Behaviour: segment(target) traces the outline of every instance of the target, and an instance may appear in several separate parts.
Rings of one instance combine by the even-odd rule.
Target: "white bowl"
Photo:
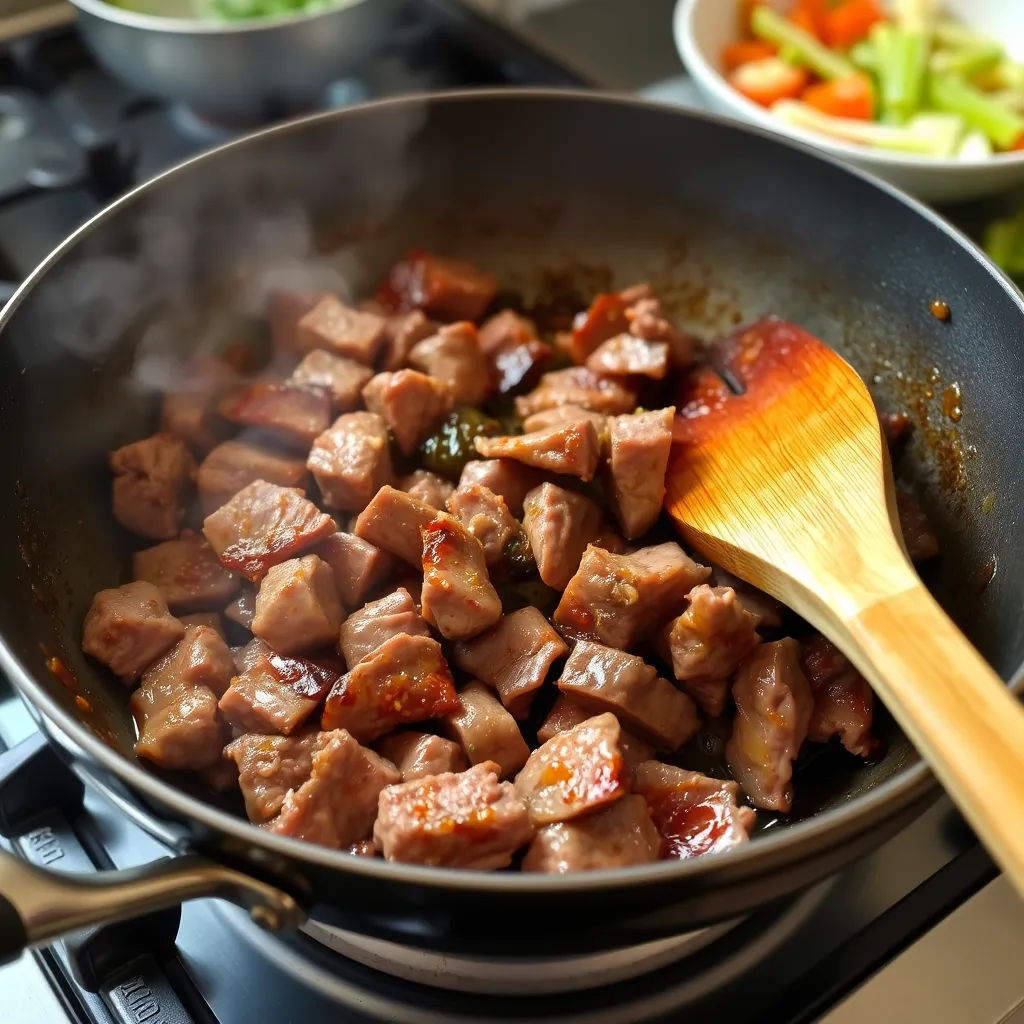
[[[778,121],[768,110],[749,100],[730,86],[722,73],[721,54],[723,47],[737,38],[738,0],[678,0],[674,16],[675,45],[702,95],[712,109],[811,145],[878,176],[924,200],[936,202],[960,201],[1004,191],[1024,183],[1024,152],[1000,153],[984,159],[927,158],[848,144]],[[976,30],[1004,42],[1018,60],[1024,41],[1024,19],[1020,18],[1024,0],[947,0],[945,8]]]

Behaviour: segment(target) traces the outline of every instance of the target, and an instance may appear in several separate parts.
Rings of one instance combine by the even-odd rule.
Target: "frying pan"
[[[32,275],[0,318],[0,523],[0,662],[73,768],[179,855],[126,877],[116,872],[74,886],[0,855],[0,945],[5,955],[104,917],[125,916],[191,896],[217,894],[245,903],[268,928],[295,924],[305,907],[316,919],[364,934],[433,949],[519,956],[582,952],[663,937],[736,916],[816,882],[874,848],[913,818],[935,795],[936,786],[904,738],[882,720],[887,752],[877,762],[824,774],[811,764],[797,776],[798,813],[723,855],[563,877],[439,870],[361,858],[263,832],[184,778],[165,776],[135,760],[126,691],[80,653],[81,621],[95,591],[125,581],[128,548],[110,513],[106,451],[151,432],[158,394],[193,351],[259,338],[265,290],[289,282],[364,294],[400,251],[416,245],[473,260],[534,302],[650,279],[684,325],[707,336],[769,311],[800,322],[850,359],[872,385],[883,408],[908,407],[919,423],[903,464],[936,527],[944,552],[931,583],[941,601],[1005,680],[1018,685],[1024,653],[1024,557],[1016,521],[1024,496],[1019,447],[1009,441],[1024,418],[1024,299],[974,247],[930,211],[883,184],[779,138],[720,120],[628,99],[550,91],[482,91],[386,101],[276,127],[194,159],[132,192],[79,230]],[[963,395],[957,424],[943,412],[943,392],[955,382]],[[941,323],[927,309],[933,297],[949,302],[953,318]],[[56,656],[67,671],[47,670]]]

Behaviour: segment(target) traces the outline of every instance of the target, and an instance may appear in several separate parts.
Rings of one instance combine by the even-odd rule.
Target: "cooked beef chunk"
[[[283,487],[305,489],[308,475],[304,459],[273,452],[232,439],[215,447],[200,464],[197,475],[197,486],[205,514],[209,515],[226,503],[239,491],[259,479]]]
[[[685,689],[710,716],[719,716],[724,712],[728,694],[729,678],[743,660],[761,640],[755,631],[757,618],[744,608],[732,588],[700,584],[690,592],[688,609],[667,626],[662,635],[663,649],[666,660],[671,663],[675,677],[683,683]]]
[[[586,482],[592,479],[600,457],[601,445],[593,424],[587,421],[573,421],[528,434],[499,437],[475,437],[474,442],[477,451],[486,458],[509,458],[540,469],[579,477]]]
[[[904,410],[893,413],[883,412],[879,414],[880,423],[887,442],[891,446],[907,435],[913,427],[913,423],[909,415]]]
[[[292,736],[275,736],[258,733],[242,734],[225,748],[225,754],[237,764],[239,785],[244,798],[247,815],[252,822],[262,824],[274,818],[281,810],[286,794],[291,790],[298,789],[312,774],[312,756],[321,745],[324,734],[314,731],[308,731]]]
[[[367,409],[383,418],[387,424],[400,450],[407,456],[413,455],[424,436],[451,411],[453,400],[452,391],[444,381],[414,370],[404,369],[398,371],[378,373],[364,388],[362,394]]]
[[[423,778],[387,788],[380,796],[378,817],[374,829],[374,838],[388,860],[468,869],[491,870],[508,866],[515,851],[529,841],[533,832],[525,807],[510,783],[499,783],[495,764],[483,762],[462,773],[447,773]]]
[[[422,530],[423,545],[422,562],[423,568],[422,615],[448,640],[459,640],[474,636],[495,623],[501,616],[501,601],[488,576],[485,555],[481,544],[457,519],[445,513],[438,513]]]
[[[598,294],[587,310],[579,313],[574,319],[569,350],[569,354],[574,362],[582,364],[605,341],[627,330],[628,324],[626,313],[627,303],[617,294]]]
[[[608,415],[625,414],[633,411],[637,405],[637,392],[630,383],[619,378],[599,374],[585,367],[572,367],[562,370],[552,371],[542,375],[538,387],[527,395],[517,397],[515,401],[516,412],[523,419],[546,410],[571,405]]]
[[[118,522],[136,534],[155,540],[166,540],[176,536],[185,515],[186,492],[196,473],[196,466],[185,442],[171,434],[162,433],[124,446],[109,454],[109,464],[113,474],[113,513]]]
[[[588,641],[579,641],[569,656],[558,682],[559,689],[577,703],[594,713],[612,710],[623,725],[655,744],[660,749],[675,750],[699,730],[700,721],[693,701],[666,680],[657,677],[657,671],[638,657]]]
[[[225,427],[216,414],[216,404],[223,393],[235,382],[236,375],[229,365],[221,359],[198,353],[190,360],[181,377],[163,398],[161,412],[161,431],[172,434],[198,449],[205,450],[215,446],[222,439]]]
[[[737,805],[738,785],[734,782],[711,778],[702,774],[648,760],[635,769],[632,789],[645,799],[655,825],[662,838],[661,855],[669,859],[683,859],[724,850],[747,841],[756,818],[752,808]]]
[[[234,670],[231,654],[223,639],[213,630],[203,626],[195,626],[188,629],[177,645],[144,673],[139,687],[131,696],[131,707],[139,729],[136,753],[168,769],[203,769],[220,761],[224,744],[224,724],[217,711],[217,696],[226,689]]]
[[[559,733],[564,732],[593,717],[592,713],[568,698],[564,693],[560,693],[537,733],[538,742],[543,743]],[[655,750],[653,745],[623,730],[620,735],[619,748],[626,766],[631,771],[639,764],[653,757]]]
[[[371,366],[384,339],[387,323],[384,317],[347,306],[332,294],[323,297],[298,321],[297,338],[300,350],[306,352],[315,349],[326,349],[338,355],[353,359],[367,366]]]
[[[874,695],[868,683],[833,644],[821,635],[801,641],[802,665],[815,699],[806,737],[813,742],[827,742],[832,736],[838,736],[845,748],[855,755],[866,758],[876,750],[878,744],[871,734]]]
[[[344,614],[336,590],[333,569],[315,554],[308,554],[271,567],[262,581],[256,598],[255,613],[251,626],[252,632],[281,654],[294,654],[335,643]]]
[[[409,365],[446,384],[455,403],[478,406],[492,390],[490,365],[481,350],[475,326],[467,322],[458,322],[443,327],[435,334],[418,342],[408,354]]]
[[[539,340],[533,322],[511,310],[503,310],[486,321],[480,329],[479,336],[481,349],[490,361],[499,392],[503,394],[529,382],[537,372],[553,355],[552,347]]]
[[[626,772],[619,744],[621,727],[613,714],[607,713],[590,719],[553,737],[533,752],[515,780],[516,793],[526,802],[532,822],[537,826],[578,817],[617,800],[627,792],[625,781]]]
[[[314,441],[307,460],[307,465],[318,483],[325,505],[354,512],[362,511],[381,487],[391,483],[393,476],[386,424],[381,417],[373,413],[363,411],[344,414]]]
[[[480,484],[503,498],[513,516],[523,515],[524,499],[529,491],[540,484],[543,478],[542,473],[538,470],[509,459],[471,460],[464,466],[459,482],[459,486],[471,483]]]
[[[185,630],[180,621],[172,616],[160,590],[150,582],[138,581],[119,587],[100,591],[95,595],[84,622],[82,647],[85,652],[109,666],[113,672],[127,681],[136,679],[145,668],[166,652],[183,637]]]
[[[457,707],[457,698],[450,674],[439,644],[429,637],[398,634],[390,638],[341,678],[328,695],[322,718],[323,728],[346,728],[362,742],[370,742],[401,725],[414,723],[446,714]]]
[[[458,709],[445,716],[445,732],[456,739],[472,765],[487,761],[497,764],[499,777],[511,777],[525,764],[530,754],[530,750],[514,719],[483,683],[472,681],[458,693]]]
[[[447,772],[462,772],[469,766],[466,757],[457,743],[433,734],[418,732],[400,732],[384,737],[377,745],[378,752],[394,764],[400,773],[402,783]]]
[[[692,364],[694,343],[691,337],[671,324],[664,316],[657,299],[648,296],[631,303],[626,312],[626,317],[629,322],[629,332],[638,338],[655,343],[664,343],[668,345],[670,367],[674,370],[682,369]]]
[[[276,352],[282,355],[291,355],[305,351],[300,339],[299,324],[302,318],[316,306],[319,301],[328,295],[324,292],[280,290],[271,293],[267,299],[267,315],[272,343]]]
[[[382,366],[384,370],[394,371],[406,367],[410,352],[417,342],[436,333],[441,325],[425,316],[421,311],[415,310],[406,314],[399,314],[389,318],[386,337],[386,346]]]
[[[255,665],[261,656],[269,658],[273,657],[275,653],[267,643],[258,637],[252,637],[246,644],[240,647],[232,648],[232,655],[238,673],[244,672]]]
[[[388,640],[397,635],[429,637],[430,632],[408,591],[402,587],[378,600],[367,603],[363,608],[353,614],[342,624],[338,643],[347,667],[351,669],[376,651]]]
[[[391,555],[368,541],[349,533],[339,531],[328,537],[318,545],[313,552],[331,568],[338,597],[346,608],[355,608],[362,604],[368,594],[392,576],[395,566],[395,560]]]
[[[347,847],[366,838],[371,833],[377,812],[377,801],[382,790],[398,781],[398,773],[388,761],[361,745],[344,730],[319,733],[319,748],[313,753],[311,776],[297,788],[286,792],[280,814],[266,826],[277,833],[335,848]]]
[[[417,500],[437,510],[444,510],[447,501],[455,489],[454,484],[437,474],[427,470],[418,469],[397,481],[398,488]]]
[[[329,515],[323,513],[297,489],[280,487],[259,479],[242,489],[223,506],[204,520],[203,533],[226,567],[254,580],[261,578],[271,566],[287,560],[316,544],[336,531],[336,525]]]
[[[753,804],[764,809],[789,812],[792,802],[792,765],[807,734],[814,702],[809,683],[800,666],[800,650],[796,640],[788,638],[774,642],[758,645],[742,664],[732,690],[737,709],[731,737],[727,744],[726,753],[731,772]]]
[[[547,585],[558,590],[564,590],[578,569],[584,552],[588,545],[597,541],[603,529],[603,518],[599,506],[592,500],[551,483],[544,483],[528,493],[524,502],[523,526],[528,536],[541,580]]]
[[[516,719],[526,718],[535,693],[541,686],[554,662],[566,655],[569,649],[538,608],[527,606],[504,616],[497,624],[474,638],[457,643],[452,651],[455,663],[463,670],[496,689],[504,705]]]
[[[282,382],[264,382],[251,385],[226,396],[219,404],[219,412],[225,419],[241,425],[270,429],[302,447],[308,446],[330,424],[331,410],[330,399],[324,391]]]
[[[664,481],[671,444],[674,406],[660,410],[610,418],[608,470],[606,483],[611,505],[627,540],[637,539],[655,524],[660,514],[666,490]]]
[[[422,577],[410,574],[397,579],[381,596],[389,596],[403,589],[407,591],[413,602],[415,609],[420,613],[422,604]]]
[[[737,600],[745,610],[751,613],[755,619],[755,628],[763,627],[771,629],[782,626],[784,609],[781,603],[768,594],[728,573],[719,567],[711,565],[711,584],[716,587],[728,587],[735,591]]]
[[[532,321],[510,309],[504,309],[489,318],[479,328],[479,341],[481,349],[487,357],[492,359],[500,350],[509,346],[524,343],[537,338],[536,328]]]
[[[358,409],[363,389],[373,376],[372,369],[355,360],[320,349],[315,349],[305,355],[290,377],[290,383],[302,387],[322,390],[329,394],[337,411],[345,412]]]
[[[906,491],[896,491],[897,510],[904,541],[911,560],[916,563],[935,557],[939,551],[938,539],[932,530],[925,514],[914,497]]]
[[[438,514],[436,509],[411,495],[390,486],[383,486],[360,514],[354,525],[355,534],[418,568],[422,565],[423,542],[421,531]]]
[[[582,420],[590,420],[603,444],[607,431],[607,416],[575,405],[566,405],[544,410],[529,416],[523,421],[523,431],[529,433],[546,429],[566,423]]]
[[[554,614],[555,623],[593,637],[609,646],[626,650],[654,633],[679,611],[685,597],[693,587],[707,579],[709,570],[690,559],[677,544],[668,542],[619,556],[592,545],[587,548],[577,572],[570,581]]]
[[[509,511],[503,499],[487,488],[478,484],[465,484],[454,491],[447,503],[448,509],[482,545],[488,566],[500,565],[504,560],[506,545],[522,538],[522,528]]]
[[[585,365],[594,372],[616,376],[639,375],[662,381],[667,376],[669,365],[669,349],[667,344],[660,342],[647,342],[626,332],[615,336],[602,343],[587,359]]]
[[[212,629],[224,638],[225,632],[225,628],[221,615],[215,612],[198,612],[179,616],[179,620],[186,629],[192,626],[206,626]]]
[[[543,826],[537,832],[522,862],[522,869],[529,872],[562,874],[575,871],[600,870],[650,863],[658,859],[662,839],[653,823],[645,801],[641,796],[627,795],[606,808],[584,817]]]
[[[191,531],[184,531],[179,538],[134,553],[132,557],[133,575],[135,579],[150,582],[159,589],[170,609],[175,612],[223,606],[240,588],[239,578],[222,566],[215,552],[202,535]]]
[[[490,275],[481,271],[468,262],[438,256],[419,250],[411,250],[393,266],[377,291],[377,297],[385,307],[397,312],[418,309],[443,321],[464,320],[475,320],[481,316],[498,291],[497,281]]]
[[[255,614],[255,607],[256,589],[249,585],[244,585],[238,597],[224,608],[223,613],[225,617],[246,629],[251,629],[252,620]]]

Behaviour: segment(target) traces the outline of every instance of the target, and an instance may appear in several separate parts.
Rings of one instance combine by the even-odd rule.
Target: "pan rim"
[[[738,878],[758,875],[760,865],[793,863],[820,848],[831,848],[864,823],[892,818],[938,785],[923,760],[903,770],[849,802],[712,857],[660,862],[637,867],[551,876],[522,873],[488,873],[396,863],[360,857],[273,833],[191,796],[111,748],[49,695],[0,635],[0,667],[26,701],[95,762],[152,803],[217,833],[300,863],[378,880],[434,889],[511,895],[622,889],[673,882],[691,884],[710,874],[726,874]],[[238,138],[182,161],[127,192],[76,229],[33,270],[0,313],[0,336],[25,297],[68,252],[106,221],[157,188],[164,179],[227,150],[254,144],[268,134],[282,135],[322,121],[366,116],[384,108],[450,104],[559,100],[652,111],[666,116],[711,123],[735,132],[756,136],[769,144],[795,150],[863,180],[916,212],[982,265],[1003,288],[1024,317],[1024,294],[971,240],[932,209],[873,174],[804,143],[714,113],[684,109],[628,95],[551,87],[509,88],[444,90],[383,99],[294,119]],[[1024,663],[1012,675],[1007,685],[1018,694],[1024,684]]]

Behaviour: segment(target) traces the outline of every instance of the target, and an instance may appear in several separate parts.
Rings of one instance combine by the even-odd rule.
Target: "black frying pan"
[[[796,781],[801,813],[728,854],[612,872],[559,877],[441,871],[369,860],[271,835],[136,761],[126,692],[79,652],[82,618],[94,592],[126,580],[126,541],[110,515],[106,451],[151,432],[156,393],[193,350],[257,336],[262,294],[269,285],[292,281],[367,290],[397,253],[412,245],[470,258],[528,296],[652,280],[682,323],[706,335],[768,312],[798,321],[846,355],[874,386],[882,406],[910,408],[919,425],[904,464],[939,532],[944,552],[932,583],[951,614],[1005,679],[1015,679],[1024,657],[1024,558],[1016,520],[1024,495],[1017,431],[1024,416],[1024,301],[1004,277],[935,215],[885,186],[764,133],[660,106],[587,94],[502,90],[390,101],[315,117],[267,131],[195,159],[133,192],[85,226],[39,268],[0,319],[0,518],[0,628],[2,665],[81,773],[176,850],[197,850],[209,860],[173,860],[128,884],[114,874],[102,893],[54,887],[7,857],[0,858],[0,948],[7,954],[69,926],[216,891],[256,907],[255,916],[268,926],[295,923],[292,893],[319,919],[358,931],[433,948],[530,955],[625,945],[738,915],[828,875],[893,835],[934,796],[934,783],[903,737],[891,733],[883,760],[816,782],[809,767]],[[956,425],[942,412],[942,389],[955,380],[963,390],[963,419]],[[949,301],[953,319],[940,323],[927,309],[933,297]],[[62,658],[72,679],[48,672],[46,656]]]

